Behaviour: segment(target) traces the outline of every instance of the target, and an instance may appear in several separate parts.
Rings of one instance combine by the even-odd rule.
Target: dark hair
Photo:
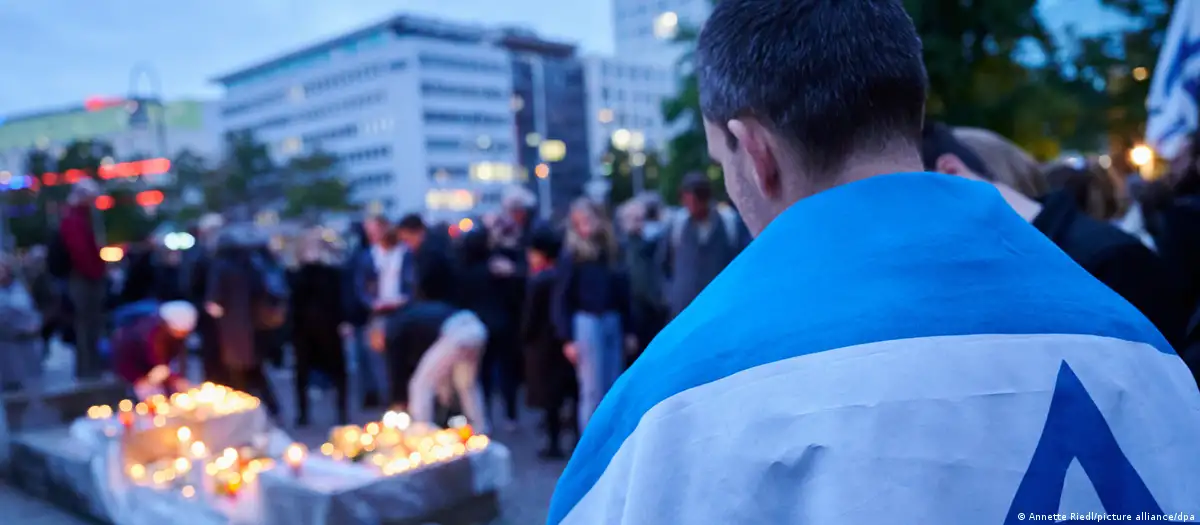
[[[919,37],[900,0],[725,0],[718,2],[698,38],[696,64],[703,118],[722,127],[731,119],[750,116],[789,138],[807,168],[822,173],[836,172],[849,157],[862,150],[879,149],[898,139],[917,145],[920,137],[927,83]],[[731,146],[737,146],[734,137],[725,130]]]
[[[694,195],[698,199],[706,201],[712,199],[712,186],[710,180],[705,174],[698,172],[691,172],[686,175],[681,183],[680,189],[681,193]]]
[[[936,171],[937,159],[946,154],[952,154],[959,158],[968,169],[981,178],[989,181],[994,180],[994,176],[986,164],[976,152],[966,145],[955,136],[951,128],[941,123],[931,121],[926,124],[922,132],[922,137],[920,149],[923,164],[926,171]]]
[[[534,251],[540,253],[549,259],[554,260],[558,258],[562,245],[562,234],[555,231],[548,227],[539,227],[531,234],[529,248]]]
[[[397,224],[397,229],[405,231],[424,231],[426,226],[421,216],[415,213],[410,213],[401,218],[401,219]]]

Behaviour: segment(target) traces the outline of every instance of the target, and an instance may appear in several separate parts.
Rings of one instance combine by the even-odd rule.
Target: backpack
[[[62,279],[69,277],[72,267],[72,263],[68,249],[60,231],[56,231],[51,235],[47,249],[46,262],[47,266],[47,270],[52,276]]]
[[[256,285],[252,299],[254,322],[255,328],[259,330],[275,330],[281,328],[287,321],[290,292],[286,276],[283,270],[276,265],[266,261],[260,255],[254,255],[252,259],[254,269]]]

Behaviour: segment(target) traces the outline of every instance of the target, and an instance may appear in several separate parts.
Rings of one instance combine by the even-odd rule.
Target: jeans
[[[382,355],[371,349],[368,338],[369,325],[355,327],[354,332],[354,354],[355,372],[358,379],[360,391],[363,395],[381,396],[384,391],[385,373]]]
[[[464,414],[477,432],[486,433],[488,428],[484,412],[483,395],[477,380],[482,352],[487,339],[486,329],[474,314],[463,312],[448,319],[443,327],[441,336],[422,357],[409,384],[409,410],[414,422],[434,423],[434,400],[445,385],[450,384],[457,395]]]
[[[575,314],[573,321],[574,333],[574,340],[578,353],[576,368],[579,390],[578,423],[580,429],[585,429],[588,422],[603,398],[623,371],[623,331],[620,317],[617,313],[611,312],[599,315],[580,312]]]
[[[76,339],[76,378],[97,378],[103,373],[104,369],[99,347],[105,325],[105,304],[107,291],[105,280],[91,280],[73,273],[69,279],[69,293],[74,306]]]

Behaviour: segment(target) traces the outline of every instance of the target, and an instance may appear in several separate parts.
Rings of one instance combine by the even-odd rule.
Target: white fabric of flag
[[[1197,103],[1197,95],[1200,91],[1200,0],[1178,0],[1154,73],[1147,102],[1149,116],[1147,122],[1146,141],[1160,156],[1170,159],[1175,158],[1186,143],[1189,134],[1196,130],[1200,120],[1200,108]]]
[[[556,489],[548,518],[549,525],[1016,524],[1031,521],[1089,521],[1101,514],[1131,522],[1185,521],[1200,514],[1200,392],[1185,365],[1154,327],[1136,309],[1091,276],[1013,211],[991,185],[938,174],[911,173],[880,176],[838,187],[799,202],[775,220],[651,345],[610,391],[592,419]]]

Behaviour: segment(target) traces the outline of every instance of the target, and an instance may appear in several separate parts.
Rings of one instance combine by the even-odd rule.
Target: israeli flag
[[[1200,515],[1200,392],[1184,364],[1154,327],[1133,307],[1087,273],[1011,209],[992,186],[943,175],[919,173],[881,176],[835,188],[804,200],[776,219],[653,343],[603,400],[557,486],[547,523],[554,525],[1018,524],[1033,521],[1087,521],[1106,514],[1134,522],[1184,521]]]
[[[1149,117],[1147,122],[1146,141],[1160,156],[1170,159],[1175,158],[1185,144],[1189,134],[1196,130],[1198,125],[1198,115],[1197,96],[1200,92],[1200,0],[1178,0],[1153,77],[1147,102]]]

